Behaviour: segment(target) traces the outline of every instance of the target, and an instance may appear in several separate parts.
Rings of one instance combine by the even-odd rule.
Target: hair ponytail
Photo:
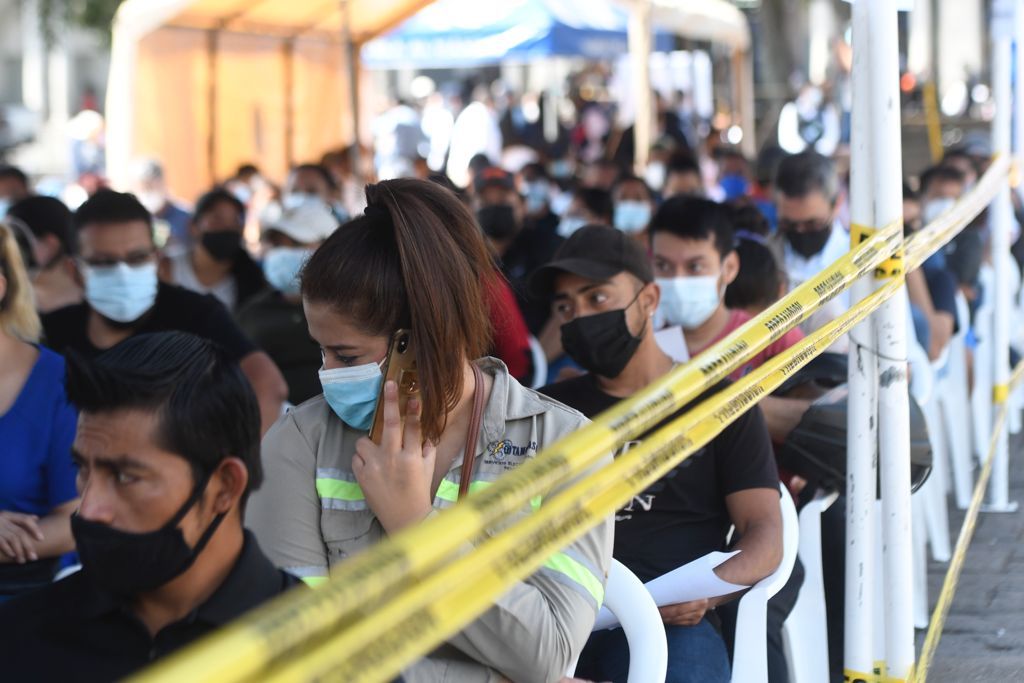
[[[463,362],[484,355],[490,343],[490,327],[485,296],[486,283],[496,272],[472,213],[452,192],[434,183],[413,179],[397,179],[366,186],[368,207],[364,215],[344,225],[323,243],[307,264],[302,275],[302,294],[309,300],[329,302],[372,334],[387,335],[404,326],[412,331],[422,395],[424,437],[433,440],[440,438],[449,411],[457,404],[463,389]]]

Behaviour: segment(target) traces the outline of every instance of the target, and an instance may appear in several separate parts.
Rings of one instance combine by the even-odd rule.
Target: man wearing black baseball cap
[[[614,555],[645,583],[711,552],[724,549],[729,526],[735,525],[733,549],[742,551],[714,569],[720,579],[746,588],[775,570],[782,556],[782,527],[779,503],[778,475],[764,418],[756,406],[707,444],[617,512]],[[643,246],[621,231],[603,226],[587,226],[575,232],[556,253],[553,261],[536,271],[530,280],[531,293],[551,300],[554,315],[563,322],[560,333],[565,351],[589,373],[539,390],[592,418],[671,371],[675,362],[658,347],[651,325],[661,296]],[[738,594],[660,607],[669,647],[667,683],[686,679],[712,683],[729,680],[729,660],[714,608]],[[621,629],[594,632],[580,659],[577,675],[595,680],[626,680],[629,652]],[[691,408],[687,405],[655,429]],[[720,389],[720,385],[696,400],[701,400]],[[645,435],[626,445],[634,448]]]

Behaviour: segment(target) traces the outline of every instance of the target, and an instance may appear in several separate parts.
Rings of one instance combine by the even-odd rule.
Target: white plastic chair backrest
[[[538,339],[532,335],[528,335],[528,339],[534,371],[530,388],[537,389],[547,384],[548,364],[546,355]]]
[[[81,570],[83,566],[80,564],[75,564],[63,568],[57,572],[53,579],[54,583],[63,579]]]
[[[628,644],[629,658],[628,683],[664,683],[667,671],[667,644],[664,625],[655,602],[641,581],[623,564],[613,558],[606,584],[604,604],[619,620]],[[569,672],[571,677],[576,667],[574,663]]]
[[[787,489],[780,483],[780,504],[783,532],[783,555],[779,565],[774,572],[757,583],[739,600],[733,653],[732,682],[737,683],[767,683],[767,638],[766,633],[767,603],[789,580],[798,553],[799,541],[799,524],[795,506]]]
[[[930,399],[934,389],[935,373],[926,351],[916,340],[908,338],[907,347],[908,361],[910,365],[910,391],[919,405],[925,405]]]
[[[822,560],[821,516],[838,498],[837,491],[826,495],[820,493],[799,511],[799,556],[804,568],[805,576],[796,601],[783,626],[783,637],[786,651],[791,683],[818,683],[829,679],[829,661],[824,583]]]

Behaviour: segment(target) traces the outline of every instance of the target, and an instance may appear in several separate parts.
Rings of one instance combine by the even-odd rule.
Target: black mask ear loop
[[[637,335],[633,335],[630,330],[630,335],[639,340],[643,339],[648,323],[650,316],[644,316],[644,321],[640,331]],[[638,301],[640,295],[649,283],[643,283],[642,287],[637,292],[632,301],[623,308],[624,313]],[[625,322],[628,330],[628,318]]]
[[[213,473],[208,473],[194,488],[192,493],[175,515],[165,524],[163,528],[176,528],[187,513],[199,500],[205,491],[211,477]],[[227,513],[219,513],[211,522],[191,551],[191,558],[189,566],[204,548],[225,517]]]

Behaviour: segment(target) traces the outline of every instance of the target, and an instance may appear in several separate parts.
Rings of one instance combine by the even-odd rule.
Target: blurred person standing
[[[31,190],[28,177],[20,168],[13,166],[0,164],[0,220],[4,217],[11,206],[31,194]]]
[[[306,204],[284,212],[280,219],[264,228],[262,239],[264,246],[263,271],[270,286],[254,296],[238,310],[235,317],[241,330],[260,348],[265,350],[283,374],[289,388],[288,402],[297,406],[321,392],[317,371],[323,365],[319,346],[310,338],[299,290],[301,270],[316,249],[339,225],[329,206],[322,202]]]
[[[447,175],[457,187],[467,187],[471,181],[469,168],[471,159],[479,154],[485,155],[491,165],[501,159],[503,140],[493,102],[486,86],[478,85],[473,89],[472,102],[459,113],[455,120],[451,136],[451,143],[447,164]]]
[[[58,199],[44,196],[34,196],[26,198],[13,205],[8,213],[9,221],[20,221],[34,237],[33,258],[38,267],[31,278],[36,308],[42,314],[82,301],[82,290],[74,278],[74,269],[71,257],[73,250],[72,212]]]
[[[668,160],[665,170],[665,178],[662,191],[662,198],[667,199],[676,195],[695,196],[704,196],[705,192],[700,165],[696,159],[688,152],[676,152]]]
[[[274,568],[242,523],[247,497],[262,481],[259,444],[259,407],[248,381],[229,357],[211,342],[181,332],[138,336],[93,360],[76,355],[68,359],[68,397],[81,414],[72,450],[81,500],[69,524],[83,568],[65,579],[0,605],[0,657],[8,680],[104,682],[121,679],[220,629],[251,609],[298,584],[298,579]]]
[[[163,166],[156,159],[138,159],[133,166],[133,174],[132,191],[150,214],[157,225],[158,240],[166,241],[166,245],[186,249],[192,245],[192,236],[189,229],[191,217],[186,208],[171,199],[166,183]],[[160,228],[161,223],[166,226],[167,234],[162,236]],[[88,192],[91,197],[95,192]]]
[[[158,281],[157,250],[153,237],[152,216],[133,195],[104,190],[98,193],[83,204],[73,216],[76,237],[75,276],[84,289],[84,302],[57,310],[44,316],[42,320],[47,342],[61,354],[71,349],[92,357],[138,334],[173,330],[190,332],[220,344],[240,367],[250,381],[259,400],[264,427],[268,428],[278,416],[287,394],[287,386],[273,361],[243,334],[216,298]]]
[[[570,200],[557,229],[557,235],[565,240],[585,225],[612,225],[614,211],[611,193],[598,188],[578,187],[571,194]]]
[[[0,443],[4,444],[0,452],[0,602],[12,595],[50,583],[58,568],[60,555],[73,549],[69,519],[77,503],[74,469],[69,454],[77,418],[64,393],[64,358],[38,344],[41,326],[33,304],[31,287],[21,254],[10,228],[0,222]]]
[[[197,202],[193,218],[190,222],[189,235],[192,247],[186,250],[171,251],[160,260],[159,273],[161,281],[200,293],[213,295],[230,311],[235,311],[267,286],[262,270],[249,254],[243,243],[243,233],[245,225],[245,206],[235,195],[223,188],[217,188],[203,195]]]
[[[506,261],[511,248],[516,245],[522,233],[523,219],[523,201],[516,190],[513,176],[501,168],[489,167],[476,174],[474,186],[474,199],[477,221],[504,276],[488,283],[486,291],[489,316],[493,330],[491,349],[493,355],[505,362],[510,374],[523,384],[529,386],[533,378],[533,365],[528,332],[515,290],[524,293],[524,283],[519,279],[512,280],[511,267],[518,271],[524,269],[526,264],[513,264]]]

